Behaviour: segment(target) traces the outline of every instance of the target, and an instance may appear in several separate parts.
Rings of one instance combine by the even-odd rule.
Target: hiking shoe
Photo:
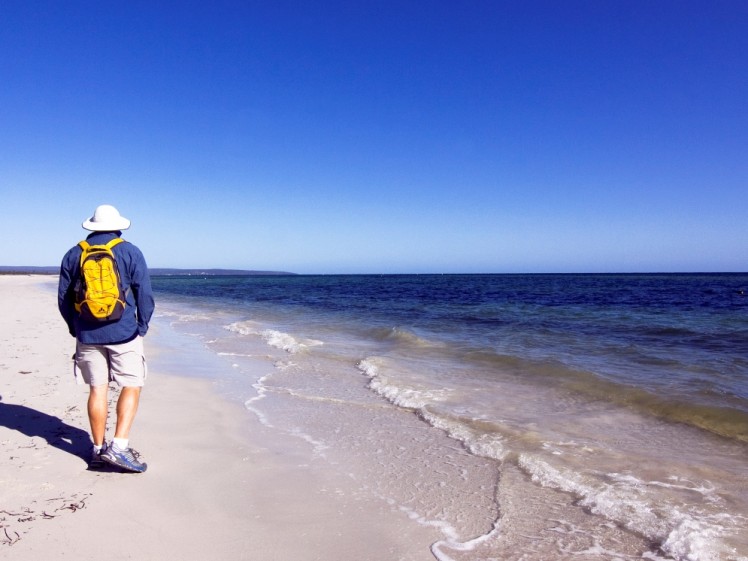
[[[92,448],[91,454],[91,458],[89,462],[89,469],[99,469],[103,468],[106,464],[102,458],[102,454],[108,449],[105,443],[99,452]]]
[[[124,450],[119,449],[115,444],[111,444],[101,455],[101,459],[105,462],[126,471],[140,473],[145,472],[147,468],[147,463],[140,462],[138,458],[139,454],[131,448]]]

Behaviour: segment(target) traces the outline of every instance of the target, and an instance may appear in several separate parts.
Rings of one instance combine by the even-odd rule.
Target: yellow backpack
[[[114,321],[120,319],[124,312],[125,306],[125,294],[121,286],[121,282],[116,260],[112,251],[114,246],[125,241],[120,238],[116,238],[104,245],[90,245],[85,240],[78,243],[82,250],[80,262],[80,273],[76,286],[76,298],[75,309],[85,321],[99,322]]]

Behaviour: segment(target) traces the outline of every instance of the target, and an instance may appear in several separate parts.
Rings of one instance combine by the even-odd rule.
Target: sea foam
[[[679,489],[702,495],[707,502],[718,500],[713,494],[714,486],[709,482],[696,483],[673,478],[668,482],[645,482],[629,475],[610,473],[601,479],[600,474],[590,477],[578,472],[555,466],[532,454],[521,453],[516,456],[518,465],[536,484],[570,493],[579,498],[579,504],[594,514],[601,516],[658,544],[663,554],[680,561],[720,561],[726,559],[748,561],[743,557],[730,556],[734,551],[724,543],[723,538],[739,531],[741,521],[730,515],[705,514],[694,508],[672,504],[657,504],[646,491],[647,486]],[[358,368],[370,379],[369,388],[397,406],[413,410],[422,419],[460,442],[474,455],[504,461],[510,456],[502,435],[473,428],[470,419],[452,419],[449,415],[435,413],[433,405],[447,398],[450,393],[443,390],[404,387],[402,382],[388,378],[383,372],[380,358],[370,357],[358,363]],[[432,551],[440,559],[449,559],[441,547],[463,550],[459,543],[448,537]]]
[[[307,348],[316,346],[323,345],[322,341],[307,339],[300,341],[293,336],[287,333],[272,329],[265,329],[254,322],[243,321],[241,322],[235,322],[226,326],[225,329],[246,336],[259,336],[270,346],[287,352],[290,354],[294,354]]]
[[[535,483],[570,493],[580,499],[579,504],[594,514],[602,516],[660,545],[661,551],[679,561],[716,561],[728,559],[733,550],[724,544],[722,538],[738,531],[738,521],[728,514],[712,515],[701,514],[697,509],[686,510],[682,507],[665,504],[654,505],[648,498],[639,481],[612,474],[613,485],[593,480],[579,473],[555,467],[540,459],[527,454],[520,454],[518,461],[519,466],[528,473]],[[746,558],[734,558],[742,561]]]

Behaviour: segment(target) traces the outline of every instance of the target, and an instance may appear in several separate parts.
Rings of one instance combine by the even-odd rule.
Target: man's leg
[[[143,473],[147,468],[147,464],[139,460],[139,455],[130,448],[128,443],[129,433],[137,411],[141,390],[141,386],[122,386],[117,404],[117,419],[115,433],[112,444],[102,455],[102,460],[126,471]]]
[[[88,413],[92,436],[94,445],[101,446],[104,442],[108,409],[108,384],[96,386],[90,386],[90,391],[88,401]]]
[[[143,473],[148,465],[138,459],[138,454],[129,447],[129,434],[138,409],[140,394],[146,375],[146,368],[143,353],[142,338],[138,337],[131,341],[115,345],[108,345],[110,372],[111,376],[121,388],[117,404],[117,418],[115,432],[112,444],[102,456],[103,460],[126,471]]]
[[[87,409],[91,430],[91,434],[94,445],[101,446],[104,442],[108,410],[108,395],[109,373],[107,353],[105,349],[98,345],[83,344],[77,340],[76,345],[75,363],[76,377],[80,377],[89,387],[89,394]]]
[[[117,420],[114,438],[128,439],[130,430],[134,420],[138,407],[141,387],[129,387],[127,386],[122,388],[117,405]]]

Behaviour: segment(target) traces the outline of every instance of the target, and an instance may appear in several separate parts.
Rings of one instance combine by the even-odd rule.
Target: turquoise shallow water
[[[748,274],[722,275],[443,275],[224,277],[154,277],[161,315],[177,331],[202,341],[202,349],[225,361],[230,375],[241,380],[243,360],[267,360],[267,374],[237,385],[250,410],[268,425],[307,440],[316,455],[365,479],[370,492],[394,504],[412,520],[444,527],[444,543],[434,545],[432,554],[439,559],[566,559],[593,553],[599,558],[748,559],[748,547],[743,532],[748,515]],[[541,539],[523,542],[534,530]],[[415,499],[410,486],[425,489]]]

